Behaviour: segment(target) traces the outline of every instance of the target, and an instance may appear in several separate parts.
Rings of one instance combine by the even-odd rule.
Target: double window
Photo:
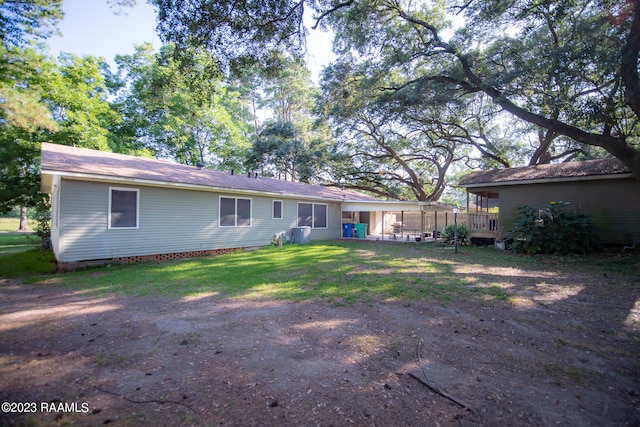
[[[251,227],[251,199],[227,197],[220,197],[219,222],[220,227]]]
[[[308,226],[314,228],[327,228],[327,204],[298,203],[298,226]]]
[[[109,205],[108,228],[113,229],[134,229],[138,228],[139,220],[139,189],[134,189],[109,187]]]

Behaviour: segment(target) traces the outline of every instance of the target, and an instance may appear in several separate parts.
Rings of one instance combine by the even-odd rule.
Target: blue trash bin
[[[350,223],[346,223],[344,224],[343,225],[343,237],[348,238],[353,237],[354,224]]]

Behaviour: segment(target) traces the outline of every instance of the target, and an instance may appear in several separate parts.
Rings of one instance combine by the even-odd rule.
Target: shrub
[[[45,197],[40,200],[36,206],[34,217],[37,220],[36,233],[41,239],[43,249],[49,249],[51,241],[51,207],[49,198]]]
[[[513,240],[512,248],[516,251],[522,253],[535,254],[539,253],[565,255],[571,253],[583,254],[599,249],[599,240],[595,227],[591,224],[590,219],[587,215],[567,210],[569,202],[552,202],[546,209],[540,210],[530,206],[519,207],[514,226],[506,235]]]
[[[450,224],[445,227],[444,234],[444,238],[449,242],[453,242],[455,237],[455,224]],[[457,223],[457,234],[458,240],[462,239],[467,237],[468,231],[466,223]]]

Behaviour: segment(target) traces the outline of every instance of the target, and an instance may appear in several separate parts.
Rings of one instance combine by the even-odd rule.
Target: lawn
[[[41,246],[41,240],[37,235],[29,233],[16,233],[0,232],[0,277],[7,277],[28,276],[36,274],[44,274],[51,273],[56,270],[53,254],[49,251],[42,251]]]
[[[18,230],[19,226],[19,218],[0,217],[0,232],[14,232]],[[27,223],[29,230],[33,230],[36,228],[37,222],[34,220],[28,220]]]
[[[436,244],[402,244],[332,241],[279,247],[268,247],[249,252],[238,252],[215,257],[203,257],[179,261],[133,265],[114,265],[57,275],[47,281],[99,293],[113,293],[130,295],[182,297],[189,296],[212,296],[255,299],[261,298],[326,301],[341,304],[394,300],[410,302],[418,299],[445,302],[455,300],[498,300],[509,301],[512,297],[509,291],[519,276],[538,275],[542,269],[545,275],[560,275],[563,270],[587,269],[601,271],[630,271],[637,266],[638,257],[565,257],[561,258],[522,256],[485,247],[464,247],[456,254]]]

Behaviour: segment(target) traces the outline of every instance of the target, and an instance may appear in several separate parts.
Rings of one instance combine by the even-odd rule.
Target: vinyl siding
[[[636,243],[640,242],[640,183],[632,178],[625,179],[564,182],[507,186],[499,187],[500,222],[505,232],[513,227],[518,207],[527,205],[542,209],[546,208],[550,202],[559,201],[570,202],[569,208],[581,213],[589,215],[593,224],[597,227],[603,243],[624,244],[630,238]]]
[[[221,193],[141,186],[115,185],[121,188],[139,189],[139,221],[137,229],[108,229],[109,184],[63,179],[60,186],[60,208],[58,248],[56,254],[59,262],[69,262],[205,250],[259,246],[270,244],[274,235],[283,231],[289,239],[291,229],[297,225],[297,199],[277,199],[283,201],[283,219],[272,219],[272,206],[273,198],[256,196],[237,196],[252,199],[252,225],[248,227],[219,227],[219,200]],[[328,203],[328,229],[313,229],[311,235],[313,241],[340,237],[340,203]],[[235,197],[232,193],[223,195],[227,197]]]

